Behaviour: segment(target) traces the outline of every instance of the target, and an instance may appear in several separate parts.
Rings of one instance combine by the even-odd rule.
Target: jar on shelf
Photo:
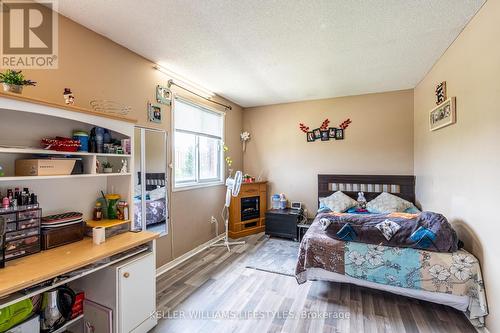
[[[93,213],[93,219],[94,221],[98,221],[102,220],[103,216],[102,211],[102,206],[101,202],[97,201],[94,208]]]
[[[280,195],[278,194],[274,194],[272,197],[272,209],[280,209]]]

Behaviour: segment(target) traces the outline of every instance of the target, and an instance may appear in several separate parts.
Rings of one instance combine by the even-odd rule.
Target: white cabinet
[[[82,279],[78,287],[85,291],[86,298],[109,308],[113,311],[113,333],[147,332],[157,324],[157,319],[152,315],[155,310],[156,281],[155,270],[155,262],[153,252],[148,252],[144,254],[141,254],[119,263],[105,268]]]
[[[118,303],[120,310],[119,327],[125,328],[121,332],[128,332],[137,327],[146,319],[145,315],[150,316],[155,310],[155,276],[154,267],[153,256],[150,255],[139,260],[133,261],[127,264],[118,266],[117,270],[118,274]]]

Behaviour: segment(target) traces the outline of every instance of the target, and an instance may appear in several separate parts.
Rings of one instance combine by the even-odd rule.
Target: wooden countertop
[[[100,245],[94,245],[91,238],[84,238],[84,240],[66,245],[11,261],[6,263],[6,267],[0,270],[0,297],[6,296],[12,293],[82,267],[102,259],[127,250],[136,246],[146,243],[159,237],[159,234],[143,231],[138,233],[128,232],[110,238]]]

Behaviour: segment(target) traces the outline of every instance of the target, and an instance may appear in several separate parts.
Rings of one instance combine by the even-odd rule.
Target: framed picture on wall
[[[451,97],[443,102],[439,105],[430,111],[429,120],[430,128],[430,132],[447,126],[456,123],[456,106],[455,97]]]
[[[435,90],[436,98],[436,105],[439,105],[444,102],[447,98],[446,81],[443,81],[437,85]]]
[[[162,111],[160,106],[154,105],[148,102],[148,107],[147,105],[148,113],[148,117],[150,122],[159,123],[163,122],[162,121]]]
[[[321,132],[321,141],[329,141],[329,131],[327,130],[323,130],[319,131]]]
[[[171,103],[171,92],[168,88],[158,85],[157,84],[156,91],[156,97],[157,103],[165,104],[166,105],[170,105]]]
[[[344,129],[338,128],[337,130],[336,128],[335,135],[335,139],[338,140],[343,140],[344,138]]]
[[[313,131],[315,139],[320,139],[321,137],[321,131],[318,127],[317,129],[314,129]]]
[[[307,142],[314,142],[316,140],[313,132],[311,131],[306,133],[307,137]]]
[[[331,127],[327,130],[329,131],[329,138],[334,139],[336,138],[336,132],[337,128]]]

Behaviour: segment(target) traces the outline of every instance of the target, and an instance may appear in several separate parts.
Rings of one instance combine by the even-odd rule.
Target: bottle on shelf
[[[97,201],[94,208],[93,215],[93,220],[98,221],[102,220],[102,206],[101,202]]]

